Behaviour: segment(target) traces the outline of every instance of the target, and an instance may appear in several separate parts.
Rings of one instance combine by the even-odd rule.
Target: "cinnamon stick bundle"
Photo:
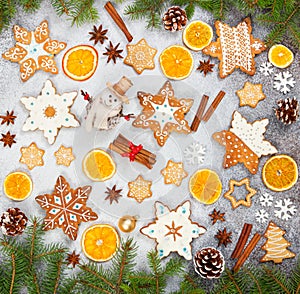
[[[131,152],[132,152],[130,145],[131,142],[122,135],[120,133],[117,138],[109,145],[109,149],[121,155],[127,154]],[[147,150],[143,148],[135,155],[134,161],[136,161],[146,166],[147,168],[152,169],[154,164],[156,163],[156,155]]]
[[[252,224],[245,223],[244,225],[241,233],[235,248],[231,256],[231,258],[237,258],[241,255],[245,245],[248,239],[252,229]]]
[[[256,234],[254,235],[249,243],[242,254],[237,261],[234,267],[233,266],[233,270],[235,273],[239,271],[239,270],[243,265],[244,263],[250,255],[256,246],[259,241],[261,237],[262,236],[258,233],[254,233]]]

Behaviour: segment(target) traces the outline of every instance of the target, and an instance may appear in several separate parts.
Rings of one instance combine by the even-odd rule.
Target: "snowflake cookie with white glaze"
[[[197,142],[193,142],[193,143],[186,147],[184,151],[184,157],[187,163],[191,165],[201,164],[204,162],[205,158],[206,150],[205,146]]]
[[[13,62],[18,62],[20,65],[21,80],[24,82],[28,80],[38,69],[54,74],[58,74],[58,69],[54,60],[54,56],[62,50],[66,48],[66,43],[50,39],[49,35],[50,33],[48,26],[48,23],[45,19],[34,31],[30,31],[17,25],[13,26],[14,38],[16,41],[16,45],[2,54],[2,57]]]
[[[70,108],[73,104],[75,99],[77,96],[77,92],[64,93],[61,95],[57,94],[55,88],[50,80],[47,80],[42,90],[41,94],[36,97],[22,97],[21,101],[30,113],[22,129],[24,131],[33,131],[38,129],[43,131],[45,137],[51,145],[54,143],[59,130],[62,127],[77,127],[80,125],[75,116],[70,112]]]
[[[259,158],[262,156],[277,153],[277,149],[269,142],[264,137],[269,120],[265,119],[255,121],[252,123],[248,123],[246,119],[236,110],[233,114],[233,118],[231,123],[232,127],[228,130],[214,133],[213,138],[220,144],[225,146],[226,150],[223,163],[223,167],[226,169],[239,163],[243,163],[250,173],[256,174],[258,170]]]
[[[190,217],[191,213],[190,205],[190,201],[186,201],[175,208],[177,209],[172,210],[167,206],[160,202],[155,202],[156,219],[151,223],[141,228],[140,232],[144,235],[152,239],[155,239],[157,243],[156,248],[160,258],[167,257],[172,252],[176,252],[188,260],[192,260],[191,248],[191,243],[193,239],[198,237],[206,232],[206,228],[196,223],[191,221]]]
[[[215,21],[216,32],[218,37],[216,42],[211,42],[208,46],[204,48],[202,52],[213,57],[217,57],[220,61],[219,68],[219,74],[221,78],[224,78],[231,74],[236,68],[240,68],[244,72],[252,76],[256,72],[254,56],[266,50],[267,46],[259,39],[254,38],[252,34],[251,18],[246,18],[234,28],[220,21]]]

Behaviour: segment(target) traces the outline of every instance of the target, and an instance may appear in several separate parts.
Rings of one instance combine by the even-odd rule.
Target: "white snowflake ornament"
[[[194,142],[193,143],[186,147],[184,151],[184,157],[187,163],[191,165],[203,164],[205,158],[206,150],[205,146],[200,144],[201,143]]]
[[[270,207],[273,203],[273,196],[267,193],[263,193],[260,197],[259,199],[262,206],[266,207],[266,206]]]
[[[141,233],[152,239],[155,239],[157,243],[156,249],[160,258],[168,256],[172,252],[176,252],[188,260],[192,260],[191,248],[190,244],[194,238],[198,237],[206,232],[207,229],[197,223],[191,221],[190,216],[191,212],[190,207],[190,201],[186,201],[180,205],[174,210],[170,210],[169,207],[160,202],[155,202],[156,216],[155,221],[140,229]]]
[[[279,208],[279,210],[275,210],[275,216],[283,220],[288,220],[295,214],[297,210],[295,205],[293,205],[293,202],[288,198],[289,199],[285,199],[276,201],[275,206],[277,208]]]
[[[50,144],[54,143],[59,130],[62,127],[77,127],[80,125],[75,116],[70,112],[70,108],[73,104],[75,99],[77,96],[77,92],[64,93],[61,95],[57,94],[55,88],[50,80],[47,80],[44,86],[40,95],[36,97],[22,97],[21,101],[30,113],[22,129],[24,131],[33,131],[38,129],[43,131],[45,136]]]
[[[269,76],[273,73],[273,69],[274,69],[271,63],[269,62],[265,62],[261,64],[259,68],[259,71],[265,76]]]
[[[275,75],[273,87],[277,90],[283,93],[284,94],[286,94],[291,91],[289,89],[294,87],[296,82],[292,75],[289,71],[285,71],[287,72],[281,72]]]
[[[268,221],[269,216],[268,212],[264,209],[263,209],[256,211],[255,215],[256,217],[256,221],[262,224]]]

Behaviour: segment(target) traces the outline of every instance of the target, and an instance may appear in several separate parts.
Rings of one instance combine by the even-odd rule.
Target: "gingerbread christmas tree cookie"
[[[263,250],[266,250],[266,254],[262,257],[260,261],[263,262],[272,261],[275,263],[281,263],[284,259],[288,258],[292,258],[296,256],[295,254],[287,249],[291,244],[291,243],[287,241],[282,237],[285,233],[285,231],[280,228],[274,223],[271,221],[268,226],[264,235],[267,239],[267,240],[262,247]]]
[[[39,205],[47,212],[44,221],[44,230],[51,230],[57,228],[61,228],[68,237],[72,240],[76,240],[79,224],[82,222],[94,221],[98,218],[97,214],[90,208],[85,205],[92,188],[89,186],[80,187],[75,189],[70,188],[69,184],[63,176],[59,176],[56,182],[54,190],[52,194],[48,194],[40,195],[35,198]]]
[[[145,39],[141,39],[137,44],[133,45],[128,44],[127,47],[127,51],[128,53],[124,61],[125,64],[132,66],[137,73],[140,74],[145,70],[143,69],[154,69],[155,65],[154,60],[154,56],[156,55],[157,51],[156,49],[149,46]]]
[[[48,26],[48,23],[45,19],[34,31],[30,31],[17,25],[13,26],[14,36],[17,44],[2,54],[3,58],[20,64],[20,68],[21,78],[23,82],[28,80],[36,71],[40,69],[53,74],[58,74],[58,69],[53,57],[66,47],[66,43],[50,39],[49,35],[50,33]]]
[[[264,136],[269,120],[267,119],[258,120],[252,123],[248,123],[246,119],[237,111],[233,112],[232,127],[227,132],[226,130],[219,132],[213,134],[213,137],[216,141],[225,146],[226,150],[226,153],[224,157],[223,166],[226,169],[239,163],[243,163],[250,173],[257,174],[259,159],[262,156],[277,153],[277,149],[269,142],[265,140]]]
[[[172,252],[176,252],[188,260],[192,260],[191,248],[191,243],[193,239],[198,237],[206,232],[207,229],[197,223],[191,221],[190,217],[191,213],[190,205],[190,201],[186,201],[178,206],[176,209],[172,210],[167,206],[160,202],[155,202],[156,217],[154,221],[146,226],[141,228],[140,232],[150,238],[155,240],[157,244],[156,247],[159,257],[163,258],[167,256]]]
[[[221,78],[225,78],[235,70],[235,68],[240,68],[244,72],[250,75],[254,75],[256,71],[254,57],[255,56],[268,48],[261,40],[253,38],[252,33],[251,21],[249,17],[244,20],[235,27],[231,27],[228,25],[219,21],[215,21],[216,32],[219,37],[216,42],[211,42],[208,46],[204,48],[202,52],[213,57],[217,57],[220,61],[219,68],[219,74]]]
[[[184,118],[186,113],[188,113],[193,104],[193,99],[189,99],[183,98],[179,99],[175,98],[173,89],[171,84],[168,80],[156,95],[143,92],[138,92],[138,98],[143,109],[142,113],[137,117],[133,123],[133,126],[139,128],[150,128],[154,132],[154,136],[160,146],[163,146],[166,142],[171,132],[175,131],[179,133],[187,134],[191,132],[188,122]]]
[[[54,143],[59,131],[60,127],[78,127],[79,123],[74,115],[70,111],[70,107],[72,106],[77,95],[77,92],[64,93],[61,95],[57,94],[55,88],[50,80],[47,80],[42,90],[41,94],[36,97],[22,97],[20,101],[24,104],[25,108],[31,112],[25,123],[22,130],[25,131],[33,131],[37,129],[42,130],[50,145]]]

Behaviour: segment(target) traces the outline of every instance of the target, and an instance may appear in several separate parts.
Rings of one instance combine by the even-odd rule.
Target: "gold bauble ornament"
[[[135,229],[136,225],[137,218],[133,216],[127,215],[125,215],[119,219],[118,226],[121,231],[125,233],[127,233],[131,232]]]

